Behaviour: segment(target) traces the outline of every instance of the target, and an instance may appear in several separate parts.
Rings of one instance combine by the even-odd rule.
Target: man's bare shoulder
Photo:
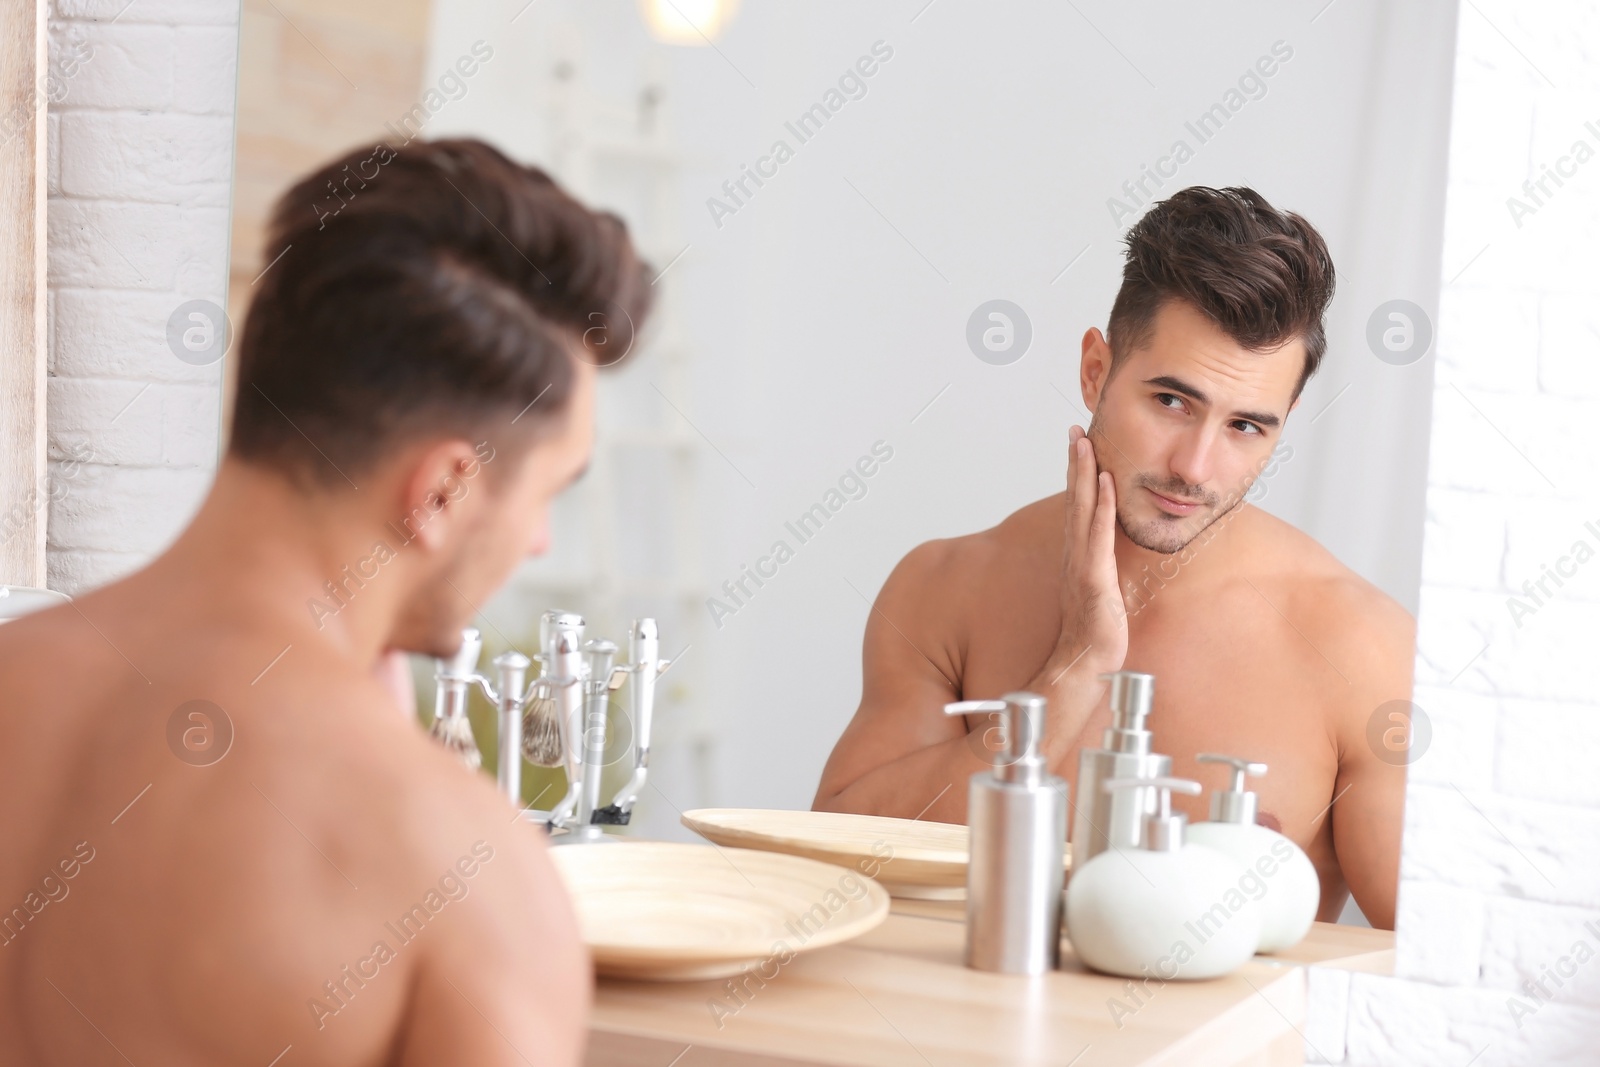
[[[1033,573],[1042,559],[1054,566],[1059,565],[1065,518],[1065,494],[1061,493],[1031,503],[1013,512],[994,526],[968,534],[922,542],[907,555],[900,565],[920,577],[936,573],[948,577],[972,580],[994,579],[1004,573]]]
[[[329,977],[338,983],[344,967],[397,974],[442,973],[463,984],[476,968],[522,990],[541,980],[531,968],[536,949],[559,976],[582,976],[585,960],[574,917],[546,851],[542,830],[522,820],[483,774],[471,772],[396,709],[383,685],[358,673],[312,680],[286,672],[281,686],[294,708],[271,691],[260,700],[273,714],[270,724],[259,714],[265,707],[243,702],[235,719],[238,748],[216,766],[239,757],[208,816],[190,817],[190,839],[211,842],[212,857],[175,868],[217,871],[206,916],[192,933],[256,959],[262,997],[284,990],[314,991]],[[372,984],[355,1002],[374,1036],[402,1025],[407,978]],[[355,1032],[338,997],[301,998],[295,1006],[319,1034],[335,1025]],[[247,929],[231,919],[240,913],[256,917]],[[568,993],[541,987],[544,994],[561,999]]]
[[[1407,609],[1387,593],[1343,563],[1315,539],[1284,520],[1246,504],[1251,513],[1245,543],[1263,581],[1283,598],[1282,609],[1320,653],[1329,657],[1345,673],[1358,672],[1370,678],[1379,672],[1390,674],[1403,665],[1407,670],[1414,654],[1415,619]]]
[[[402,857],[450,824],[475,823],[502,814],[504,802],[482,776],[472,775],[396,708],[386,686],[326,649],[313,648],[301,636],[268,632],[243,622],[204,625],[158,605],[142,621],[118,587],[108,587],[72,603],[0,627],[0,661],[19,700],[16,716],[0,719],[0,731],[26,728],[35,748],[82,747],[72,758],[90,767],[140,767],[155,799],[164,792],[181,798],[190,823],[236,816],[224,794],[277,801],[301,812],[295,822],[333,837],[350,837],[349,849]],[[226,738],[220,751],[186,749],[188,735]],[[204,719],[182,719],[186,733],[171,728],[191,702]],[[56,711],[43,720],[30,711],[47,696]]]
[[[294,796],[306,807],[310,823],[345,841],[343,845],[377,868],[394,865],[396,875],[408,867],[424,871],[456,859],[488,826],[497,832],[510,823],[511,807],[483,775],[472,773],[396,709],[387,690],[373,678],[356,673],[310,678],[287,672],[278,692],[270,691],[244,705],[243,716],[255,729],[255,744],[243,756],[242,768],[263,791],[269,781]]]
[[[1409,691],[1399,692],[1401,678],[1409,679],[1415,654],[1416,622],[1412,614],[1394,598],[1348,568],[1341,574],[1310,581],[1296,601],[1308,634],[1351,677],[1353,690],[1360,691],[1372,685],[1387,694],[1384,699],[1409,697]]]
[[[1019,508],[994,526],[968,534],[930,540],[917,545],[901,559],[883,585],[877,607],[904,632],[915,630],[962,648],[967,627],[975,620],[987,618],[995,607],[1037,593],[1039,574],[1054,574],[1059,568],[1063,541],[1064,493]]]
[[[63,665],[74,660],[90,669],[117,656],[102,634],[97,635],[89,622],[74,604],[63,604],[0,625],[0,663],[10,684],[59,682]],[[87,672],[81,667],[72,671],[75,677],[82,678]],[[16,701],[3,702],[15,707]]]

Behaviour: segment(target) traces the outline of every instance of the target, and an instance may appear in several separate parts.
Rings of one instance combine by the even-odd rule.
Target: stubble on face
[[[1242,495],[1228,507],[1220,506],[1223,502],[1219,496],[1205,487],[1187,485],[1178,480],[1162,482],[1130,466],[1117,481],[1117,501],[1115,511],[1117,527],[1130,542],[1143,549],[1170,556],[1181,551],[1212,525],[1242,503]],[[1201,502],[1203,506],[1188,516],[1176,516],[1157,510],[1154,516],[1143,519],[1135,517],[1133,501],[1142,496],[1141,489],[1147,489],[1175,499]],[[1122,459],[1122,455],[1107,435],[1103,419],[1096,412],[1091,418],[1088,434],[1095,445],[1096,457],[1109,456]],[[1113,469],[1121,464],[1100,462],[1100,469]]]

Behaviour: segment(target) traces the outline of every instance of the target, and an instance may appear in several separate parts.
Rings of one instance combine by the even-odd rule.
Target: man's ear
[[[451,539],[464,515],[462,503],[472,490],[471,481],[481,468],[480,456],[472,444],[464,439],[448,438],[434,442],[416,454],[400,483],[399,516],[397,523],[408,539],[417,542],[426,549],[437,549]]]
[[[1111,368],[1112,354],[1108,340],[1099,328],[1092,327],[1084,333],[1081,348],[1080,375],[1080,387],[1084,401],[1091,414],[1095,411]]]

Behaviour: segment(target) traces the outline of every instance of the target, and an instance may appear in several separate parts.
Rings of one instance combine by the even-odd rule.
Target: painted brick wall
[[[1460,8],[1419,632],[1416,700],[1433,726],[1426,750],[1416,746],[1408,787],[1395,977],[1314,970],[1314,1012],[1306,1034],[1310,1061],[1377,1067],[1425,1064],[1489,1066],[1600,1063],[1600,864],[1600,688],[1593,669],[1600,631],[1600,424],[1594,405],[1600,386],[1600,5],[1561,0],[1537,4],[1472,0]]]
[[[50,33],[53,77],[49,113],[49,306],[51,327],[48,411],[53,498],[48,523],[49,587],[71,593],[104,583],[148,561],[182,529],[210,483],[216,464],[221,363],[199,368],[176,358],[166,341],[167,318],[188,299],[225,303],[239,7],[234,0],[53,0]]]

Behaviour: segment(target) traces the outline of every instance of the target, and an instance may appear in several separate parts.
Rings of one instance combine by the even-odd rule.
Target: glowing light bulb
[[[664,43],[677,45],[702,46],[717,38],[733,16],[738,6],[738,0],[639,0],[642,15],[652,36]]]

